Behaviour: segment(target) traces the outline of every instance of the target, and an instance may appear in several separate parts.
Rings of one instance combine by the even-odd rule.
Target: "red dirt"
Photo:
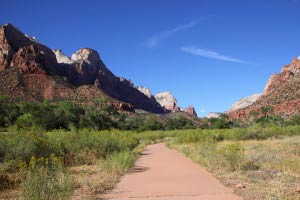
[[[161,143],[147,146],[140,159],[136,162],[136,166],[126,175],[122,179],[110,193],[104,195],[104,199],[124,200],[131,199],[164,200],[227,200],[240,200],[243,199],[233,194],[233,190],[224,186],[209,173],[175,150],[169,149],[163,144]]]

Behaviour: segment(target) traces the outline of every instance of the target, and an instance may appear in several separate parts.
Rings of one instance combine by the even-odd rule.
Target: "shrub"
[[[288,122],[289,125],[300,125],[300,116],[296,115],[295,115],[293,116],[292,116]]]
[[[32,156],[36,154],[38,148],[32,137],[30,135],[22,134],[12,134],[4,138],[6,143],[5,147],[7,147],[3,153],[4,160],[14,160],[18,158],[25,159],[23,160],[29,161],[31,157]]]
[[[34,119],[32,115],[29,113],[25,113],[27,114],[24,114],[18,117],[15,123],[16,127],[19,129],[29,129],[35,125]]]
[[[238,144],[229,144],[227,145],[221,149],[221,153],[223,156],[226,164],[229,170],[234,171],[238,169],[240,169],[241,163],[243,159],[244,150],[242,146]]]
[[[65,173],[61,161],[57,158],[53,156],[49,159],[42,158],[36,159],[33,156],[28,166],[23,166],[21,187],[22,189],[22,196],[24,200],[41,200],[39,199],[47,200],[51,200],[55,199],[64,200],[70,199],[73,189],[73,180],[69,175]]]
[[[242,162],[241,167],[242,170],[247,171],[253,170],[257,170],[259,169],[259,165],[258,165],[253,161],[250,160]]]
[[[101,164],[101,168],[107,172],[109,173],[113,173],[122,174],[129,170],[134,164],[135,158],[134,154],[132,152],[126,151],[124,152],[115,153],[111,155],[102,163]]]

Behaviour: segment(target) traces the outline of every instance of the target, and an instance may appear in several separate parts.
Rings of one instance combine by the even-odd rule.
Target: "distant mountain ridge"
[[[193,106],[190,106],[184,109],[180,107],[179,106],[176,99],[171,92],[165,91],[167,92],[161,92],[154,95],[152,95],[150,90],[148,88],[140,86],[138,86],[137,89],[141,91],[143,93],[150,98],[154,99],[165,109],[172,112],[183,112],[192,117],[197,117],[197,114]]]

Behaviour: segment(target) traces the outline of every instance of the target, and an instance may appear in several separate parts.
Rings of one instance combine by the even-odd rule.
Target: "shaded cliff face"
[[[285,118],[288,118],[294,115],[300,115],[300,62],[299,58],[294,58],[290,64],[283,66],[279,74],[272,74],[269,79],[265,87],[263,92],[259,98],[251,105],[239,110],[232,111],[228,113],[230,120],[239,119],[243,120],[249,118],[250,111],[259,111],[262,107],[267,106],[272,106],[274,110],[274,114],[279,115]]]
[[[136,108],[156,113],[164,113],[165,109],[160,106],[155,100],[148,97],[135,88],[130,81],[115,76],[105,65],[100,58],[99,54],[95,50],[87,48],[79,49],[69,58],[63,54],[61,50],[52,50],[28,36],[24,34],[11,24],[0,26],[0,74],[1,94],[9,96],[14,100],[52,100],[71,99],[81,101],[103,96],[109,96],[120,101],[123,101],[131,104]]]
[[[23,73],[36,73],[37,68],[40,68],[41,71],[45,71],[48,70],[48,72],[52,71],[57,65],[56,58],[54,54],[50,49],[43,45],[28,37],[11,24],[7,24],[0,27],[0,71],[22,64],[20,67]]]

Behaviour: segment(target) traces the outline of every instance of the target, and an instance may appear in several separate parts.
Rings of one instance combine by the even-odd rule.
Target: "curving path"
[[[136,165],[128,174],[124,176],[114,189],[109,193],[104,195],[104,199],[125,200],[176,200],[241,200],[241,198],[233,194],[233,190],[224,186],[209,173],[175,150],[169,149],[162,143],[147,146],[141,157],[137,160]]]

